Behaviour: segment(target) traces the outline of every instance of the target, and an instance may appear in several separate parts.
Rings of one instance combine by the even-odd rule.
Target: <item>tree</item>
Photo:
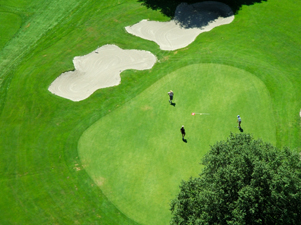
[[[191,178],[187,181],[182,181],[179,194],[171,203],[171,209],[172,215],[171,224],[229,224],[233,225],[252,224],[300,224],[301,218],[301,163],[299,154],[291,151],[287,148],[280,150],[270,144],[259,140],[255,140],[250,134],[239,134],[235,135],[231,133],[227,140],[216,143],[202,160],[202,164],[205,166],[201,174],[196,178]]]
[[[140,2],[145,6],[154,10],[159,10],[165,15],[172,18],[174,15],[176,8],[180,3],[185,2],[189,4],[193,4],[195,3],[202,2],[202,0],[184,0],[186,1],[180,0],[138,0],[138,2]],[[252,5],[256,3],[260,3],[263,1],[268,1],[266,0],[220,0],[217,2],[221,2],[230,6],[234,13],[235,14],[239,11],[243,4],[244,5]]]

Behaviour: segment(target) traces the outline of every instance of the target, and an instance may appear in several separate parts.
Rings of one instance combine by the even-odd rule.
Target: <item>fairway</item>
[[[112,225],[147,224],[168,224],[170,218],[169,203],[177,194],[181,180],[198,176],[202,169],[199,163],[212,144],[229,136],[230,132],[237,133],[237,115],[241,116],[244,133],[249,133],[281,148],[287,146],[297,152],[301,152],[301,122],[299,114],[301,106],[301,38],[301,6],[298,1],[284,0],[251,1],[222,1],[234,3],[230,6],[234,13],[234,20],[230,23],[200,34],[186,47],[171,51],[161,50],[159,44],[128,33],[125,27],[131,27],[143,20],[165,23],[171,20],[178,2],[174,1],[122,0],[52,0],[0,0],[0,203],[0,224],[99,224]],[[76,71],[73,60],[76,56],[85,56],[107,45],[115,45],[124,50],[146,51],[156,56],[155,64],[147,69],[139,70],[129,67],[117,70],[119,85],[91,91],[87,98],[77,102],[52,94],[48,89],[54,80],[67,71]],[[185,125],[187,143],[182,141],[180,131],[181,125]],[[174,106],[170,105],[168,94],[170,90],[174,90]],[[209,114],[191,116],[192,112]]]
[[[18,15],[11,13],[0,12],[0,31],[6,30],[6,32],[2,34],[1,33],[0,44],[0,49],[2,49],[6,43],[8,41],[9,41],[18,30],[21,24],[21,19]]]
[[[270,115],[272,110],[270,97],[266,88],[260,80],[250,73],[233,67],[216,64],[197,64],[184,67],[169,74],[154,84],[134,99],[98,121],[85,131],[79,142],[79,156],[84,167],[95,182],[114,205],[132,219],[143,224],[167,224],[169,220],[169,202],[177,193],[177,187],[181,180],[186,180],[191,176],[196,177],[200,169],[199,163],[202,156],[209,150],[209,146],[227,137],[230,132],[240,132],[237,128],[236,115],[240,114],[243,120],[242,125],[246,132],[252,133],[266,141],[276,144],[276,129],[274,123],[274,117]],[[171,89],[175,92],[175,106],[169,105],[167,92]],[[185,124],[187,144],[181,140],[180,127]],[[190,115],[194,111],[209,112],[210,116]]]

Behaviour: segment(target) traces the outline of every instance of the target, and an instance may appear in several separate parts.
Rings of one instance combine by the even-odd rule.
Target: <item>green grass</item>
[[[191,176],[197,176],[200,171],[199,163],[203,155],[209,150],[209,146],[227,137],[230,132],[238,132],[236,120],[236,115],[241,113],[243,120],[242,127],[246,127],[245,131],[253,133],[264,140],[276,144],[276,130],[274,118],[271,114],[271,99],[265,86],[258,78],[247,72],[233,67],[215,64],[194,64],[177,70],[161,79],[132,100],[101,119],[85,131],[79,142],[79,156],[84,167],[90,176],[114,205],[131,218],[143,224],[167,224],[170,218],[169,203],[178,193],[178,186],[182,179],[186,180]],[[176,107],[169,105],[167,93],[171,87],[174,92]],[[181,139],[180,129],[184,123],[187,134],[187,143],[185,144]],[[191,115],[192,112],[210,112],[209,116]]]
[[[29,7],[27,6],[33,4],[31,0],[12,0],[8,1],[4,0],[0,0],[0,6],[2,5],[12,7],[20,8]]]
[[[256,87],[263,87],[256,95],[265,97],[251,104],[257,106],[264,105],[260,110],[264,110],[264,117],[260,113],[248,115],[249,104],[242,110],[243,128],[257,136],[274,143],[279,147],[288,146],[296,151],[300,151],[301,142],[300,121],[298,114],[301,104],[300,51],[301,41],[299,37],[301,32],[300,5],[294,1],[272,0],[250,6],[244,6],[231,24],[216,28],[199,36],[194,43],[181,50],[169,52],[161,51],[156,44],[125,33],[124,27],[138,22],[142,19],[161,20],[169,20],[158,12],[147,9],[134,0],[97,1],[35,1],[28,6],[28,1],[16,1],[0,1],[1,12],[20,16],[22,20],[20,30],[10,26],[3,29],[8,34],[12,28],[11,39],[7,39],[3,48],[0,52],[0,110],[1,114],[0,153],[0,217],[1,224],[136,224],[134,220],[143,221],[153,209],[146,213],[133,212],[130,217],[129,209],[114,204],[115,199],[97,186],[88,168],[84,169],[78,153],[78,141],[84,132],[107,120],[119,110],[132,104],[142,104],[135,100],[142,97],[146,98],[145,103],[158,107],[159,102],[151,100],[152,96],[145,96],[153,88],[162,86],[162,99],[165,110],[180,110],[186,100],[182,100],[178,90],[184,84],[177,80],[178,86],[174,88],[177,105],[173,108],[167,104],[168,79],[182,75],[177,73],[188,68],[195,72],[191,74],[200,77],[201,65],[224,65],[223,68],[230,68],[236,73],[246,74],[253,83],[254,88],[250,87],[254,94]],[[120,48],[149,50],[157,56],[160,61],[150,71],[126,71],[122,73],[122,84],[116,87],[99,90],[86,100],[76,103],[53,95],[46,90],[53,80],[62,72],[73,69],[72,60],[74,56],[84,55],[105,44],[117,44]],[[188,143],[186,147],[194,145],[191,157],[198,163],[207,146],[203,146],[196,152],[199,144],[194,142],[192,130],[199,128],[187,126]],[[224,116],[230,119],[221,119],[218,115],[223,112],[217,110],[216,118],[219,129],[216,138],[220,139],[230,131],[222,126],[225,122],[233,124],[237,111]],[[174,146],[185,144],[179,139],[179,128],[177,123],[169,129],[175,130]],[[164,208],[164,213],[152,216],[154,220],[161,218],[167,220],[166,211],[168,207],[162,203],[158,207]],[[135,194],[135,198],[127,204],[135,204],[142,195],[149,196],[145,193]],[[244,90],[233,89],[233,94],[240,97]],[[165,188],[178,188],[177,181],[171,180],[172,185]],[[189,168],[183,175],[179,175],[178,180],[189,176]],[[139,138],[131,145],[144,145]],[[188,119],[202,119],[205,117],[192,117],[190,109]],[[165,203],[172,194],[164,192]],[[157,172],[159,178],[170,174]],[[129,119],[123,123],[130,124],[137,123]],[[184,119],[183,110],[176,115]],[[115,189],[120,189],[120,183],[113,184]],[[160,200],[159,198],[151,200],[150,205]],[[106,175],[110,170],[104,170],[101,175]],[[155,185],[155,180],[151,180],[149,185]],[[251,96],[245,95],[247,99],[256,99]],[[274,121],[271,127],[266,121]],[[192,176],[200,172],[192,170]],[[116,173],[107,179],[115,179]],[[189,165],[196,169],[199,164]],[[235,85],[228,80],[227,85]],[[143,123],[153,123],[152,119]],[[159,137],[169,138],[165,134]],[[164,140],[159,146],[164,147]],[[121,151],[117,154],[127,155]],[[240,81],[248,87],[248,83]],[[120,200],[119,204],[126,204]],[[141,132],[141,137],[146,134]]]
[[[6,43],[8,41],[9,41],[18,30],[20,28],[21,22],[21,17],[16,14],[4,12],[0,12],[0,30],[6,32],[1,32],[0,41],[0,49],[2,49]]]

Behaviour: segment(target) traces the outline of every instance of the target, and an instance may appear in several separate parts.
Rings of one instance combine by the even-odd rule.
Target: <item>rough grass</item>
[[[28,6],[28,1],[14,1],[0,1],[2,13],[13,13],[19,15],[22,19],[21,27],[5,45],[0,53],[0,110],[1,114],[0,153],[0,218],[2,224],[130,224],[135,222],[118,210],[103,193],[83,167],[86,163],[79,160],[77,145],[82,133],[98,120],[130,101],[160,79],[183,67],[195,64],[211,63],[227,65],[246,71],[259,79],[265,87],[271,100],[271,110],[275,123],[275,142],[278,147],[287,146],[300,152],[300,121],[299,114],[301,102],[299,97],[301,93],[300,39],[301,25],[299,3],[286,0],[271,0],[255,5],[242,7],[232,24],[219,27],[198,37],[194,43],[184,49],[171,52],[160,51],[156,44],[130,35],[124,31],[124,27],[148,18],[152,20],[168,20],[163,15],[142,6],[136,1],[131,0],[99,1],[35,1]],[[86,54],[104,44],[117,44],[120,48],[149,50],[155,54],[161,62],[148,71],[126,71],[122,73],[122,82],[120,86],[97,91],[87,100],[76,103],[52,95],[47,89],[51,82],[62,72],[73,69],[72,60],[74,56]],[[266,126],[262,123],[258,130]],[[272,135],[267,130],[264,135]]]

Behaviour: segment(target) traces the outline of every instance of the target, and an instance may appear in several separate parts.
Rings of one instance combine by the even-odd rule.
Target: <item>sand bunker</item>
[[[127,32],[139,37],[156,42],[162,50],[176,50],[187,46],[194,41],[199,34],[203,32],[209,31],[215,27],[222,25],[231,23],[234,19],[233,13],[230,7],[223,3],[212,1],[191,4],[183,3],[178,6],[175,13],[175,18],[168,22],[160,22],[143,20],[136,24],[125,28]]]
[[[119,85],[121,81],[120,73],[127,69],[143,70],[152,68],[156,61],[156,57],[151,53],[147,51],[129,50],[125,50],[121,49],[115,45],[106,45],[99,48],[93,52],[85,56],[75,57],[73,61],[76,70],[63,73],[51,84],[48,90],[54,94],[74,101],[80,101],[87,98],[98,89]],[[168,22],[160,22],[143,20],[135,25],[126,27],[127,32],[142,38],[156,42],[162,50],[174,50],[185,47],[194,41],[197,36],[203,32],[209,31],[215,27],[232,22],[234,18],[233,13],[230,7],[220,2],[209,1],[190,5],[183,3],[177,7],[174,19]]]
[[[87,98],[98,89],[119,85],[121,81],[120,73],[125,70],[130,69],[143,70],[152,68],[157,59],[153,54],[147,51],[133,50],[124,50],[115,45],[105,45],[90,53],[84,56],[74,57],[73,62],[75,67],[75,71],[69,71],[62,74],[51,84],[48,90],[54,94],[74,101],[80,101]]]

